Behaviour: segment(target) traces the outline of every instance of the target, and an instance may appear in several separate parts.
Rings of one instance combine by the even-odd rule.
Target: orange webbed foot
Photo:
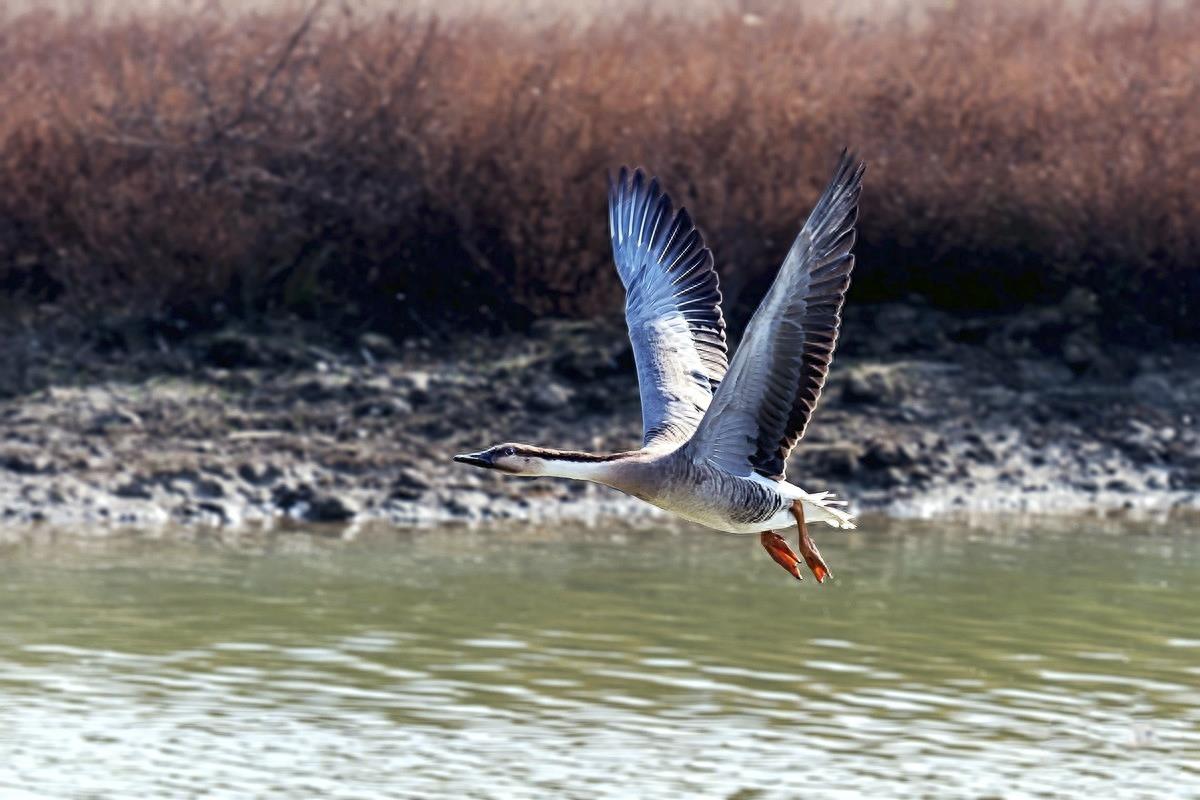
[[[799,547],[805,561],[819,583],[823,583],[832,576],[830,571],[819,552],[815,543],[809,535],[804,517],[802,503],[796,500],[791,509],[799,529]]]
[[[784,537],[773,531],[765,531],[760,536],[760,542],[774,561],[782,567],[798,580],[803,580],[798,567],[800,559],[792,550]]]

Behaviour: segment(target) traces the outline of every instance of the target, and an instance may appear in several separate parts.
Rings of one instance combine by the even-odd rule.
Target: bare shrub
[[[40,12],[0,18],[0,290],[17,304],[50,303],[86,316],[115,311],[195,318],[286,311],[396,327],[465,319],[518,325],[540,313],[587,315],[617,310],[620,293],[608,256],[603,173],[621,163],[643,163],[662,177],[677,199],[693,207],[717,254],[728,298],[743,311],[770,278],[844,143],[870,161],[856,296],[884,300],[919,290],[949,308],[1002,308],[1052,300],[1074,284],[1091,288],[1112,321],[1148,316],[1194,336],[1200,287],[1200,2],[1131,12],[964,2],[917,24],[898,18],[850,22],[802,16],[782,5],[689,18],[627,15],[616,21],[533,28],[467,15],[436,22],[398,15],[361,17],[344,9],[236,15],[213,10],[110,18]]]

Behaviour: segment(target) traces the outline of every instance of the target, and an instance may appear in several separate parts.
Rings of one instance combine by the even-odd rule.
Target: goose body
[[[733,533],[759,533],[764,548],[797,579],[799,560],[776,530],[798,524],[803,558],[821,581],[829,572],[807,533],[806,521],[819,521],[844,530],[855,527],[852,519],[827,492],[808,493],[785,479],[786,460],[805,430],[819,398],[836,344],[841,310],[854,261],[852,250],[863,166],[844,152],[834,175],[793,244],[775,280],[749,324],[732,362],[728,358],[718,281],[711,254],[685,209],[676,210],[656,179],[622,168],[609,190],[609,221],[616,267],[626,291],[626,319],[638,374],[643,420],[643,446],[639,450],[610,454],[565,451],[514,443],[454,457],[456,461],[520,476],[553,476],[592,481],[610,486],[701,525]]]

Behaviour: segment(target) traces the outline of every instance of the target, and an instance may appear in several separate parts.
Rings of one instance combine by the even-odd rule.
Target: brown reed
[[[782,4],[688,15],[625,14],[618,20],[531,26],[465,14],[439,20],[338,9],[239,14],[208,10],[116,17],[38,12],[0,18],[0,289],[10,308],[53,307],[86,316],[114,313],[181,315],[201,322],[228,314],[295,313],[393,328],[461,320],[517,326],[539,314],[594,315],[620,309],[620,291],[608,254],[603,175],[623,162],[647,165],[694,213],[714,248],[733,316],[744,315],[774,271],[844,144],[853,145],[870,164],[861,218],[860,264],[853,292],[860,301],[895,299],[920,291],[942,306],[977,311],[1051,302],[1076,285],[1094,292],[1107,320],[1153,319],[1182,335],[1200,332],[1200,1],[1121,12],[1034,2],[1014,6],[964,1],[920,20],[807,17]]]

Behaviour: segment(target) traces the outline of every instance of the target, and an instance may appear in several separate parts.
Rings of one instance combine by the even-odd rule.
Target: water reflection
[[[1180,796],[1200,791],[1200,645],[1194,622],[1200,609],[1200,529],[1187,523],[1153,527],[1001,521],[987,525],[878,524],[847,538],[828,531],[820,544],[839,575],[835,586],[795,585],[748,539],[674,531],[365,532],[353,543],[296,533],[229,539],[12,537],[0,549],[0,797],[124,796],[619,797],[635,796],[788,797],[815,792],[836,797]]]

